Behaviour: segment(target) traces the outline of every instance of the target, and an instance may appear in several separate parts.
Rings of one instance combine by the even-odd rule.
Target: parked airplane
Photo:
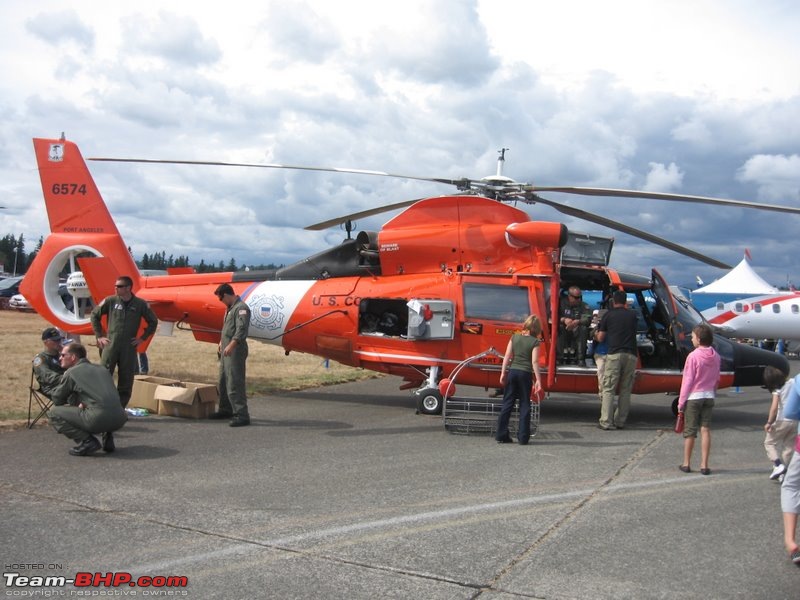
[[[780,290],[764,281],[751,267],[749,256],[747,252],[741,262],[723,277],[703,287],[693,290],[673,287],[673,292],[687,299],[719,333],[731,338],[747,338],[759,340],[800,340],[800,292]]]

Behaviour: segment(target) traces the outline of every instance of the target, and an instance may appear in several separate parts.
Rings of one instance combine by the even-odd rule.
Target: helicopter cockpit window
[[[519,323],[524,321],[530,313],[529,288],[501,285],[468,283],[463,286],[464,294],[464,303],[465,317],[469,319],[487,319]]]

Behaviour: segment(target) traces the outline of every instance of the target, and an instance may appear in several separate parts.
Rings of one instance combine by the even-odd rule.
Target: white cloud
[[[758,186],[760,199],[774,203],[782,203],[800,206],[800,155],[794,154],[789,156],[781,155],[756,155],[747,160],[737,173],[737,179],[746,182],[753,182]]]
[[[480,177],[494,172],[498,148],[507,147],[506,175],[544,185],[592,185],[681,191],[701,195],[797,203],[797,158],[800,154],[800,96],[796,74],[800,69],[800,10],[793,5],[741,0],[729,4],[707,0],[523,3],[500,0],[417,0],[368,3],[362,0],[246,1],[230,5],[142,0],[133,5],[88,0],[74,5],[61,0],[8,0],[0,5],[0,111],[0,191],[3,195],[0,229],[36,239],[46,231],[30,138],[66,134],[88,155],[223,160],[354,167],[423,176]],[[214,262],[292,262],[341,240],[342,231],[306,232],[303,225],[386,203],[450,192],[449,187],[421,182],[350,175],[190,167],[144,166],[91,163],[90,167],[133,252],[165,251]],[[792,236],[796,218],[739,209],[558,195],[558,200],[652,232],[732,263],[750,246],[774,274],[795,268],[787,254],[768,240]],[[611,230],[580,222],[538,205],[529,210],[534,218],[564,220],[571,228],[616,236],[613,263],[624,270],[645,273],[658,265],[670,279],[690,271],[712,280],[719,272]],[[363,220],[360,227],[377,229],[390,215]]]
[[[47,44],[54,46],[71,42],[75,44],[84,50],[89,50],[93,48],[95,39],[94,32],[80,18],[76,11],[71,9],[50,13],[40,13],[29,18],[25,23],[27,30]]]
[[[666,166],[661,163],[649,162],[650,169],[647,174],[645,183],[643,189],[648,191],[667,192],[680,189],[683,181],[683,173],[674,162]]]
[[[161,10],[154,16],[134,15],[122,21],[122,48],[125,52],[134,53],[138,52],[161,59],[171,64],[187,67],[195,67],[216,62],[221,56],[221,51],[217,42],[204,36],[200,30],[196,21],[191,16],[182,16]]]

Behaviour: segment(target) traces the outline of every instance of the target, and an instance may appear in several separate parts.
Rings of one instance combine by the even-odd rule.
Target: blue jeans
[[[515,400],[519,400],[519,425],[517,435],[519,443],[527,444],[530,437],[530,415],[531,409],[530,396],[532,388],[532,372],[511,369],[508,373],[508,379],[505,386],[502,405],[498,420],[496,437],[497,441],[509,438],[509,421]]]

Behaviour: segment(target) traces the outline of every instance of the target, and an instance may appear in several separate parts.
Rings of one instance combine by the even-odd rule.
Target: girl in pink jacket
[[[704,475],[711,475],[708,463],[711,442],[710,425],[716,391],[719,383],[721,358],[712,346],[713,340],[713,332],[709,324],[703,323],[694,328],[692,332],[692,342],[695,348],[687,357],[684,368],[678,406],[678,410],[685,413],[684,442],[684,451],[683,462],[678,469],[686,473],[691,472],[690,463],[699,424],[701,436],[701,457],[700,472]]]

